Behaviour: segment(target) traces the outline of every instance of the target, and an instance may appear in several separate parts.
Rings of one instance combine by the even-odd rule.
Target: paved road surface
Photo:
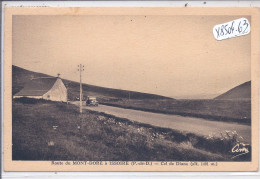
[[[251,131],[250,126],[236,123],[228,122],[222,122],[212,121],[200,118],[189,117],[185,117],[176,115],[171,115],[155,113],[139,111],[138,110],[126,109],[115,107],[103,105],[99,105],[98,107],[90,107],[83,105],[83,109],[87,109],[102,112],[123,118],[126,118],[133,121],[150,124],[154,126],[157,126],[166,128],[170,128],[184,132],[188,132],[193,133],[200,135],[216,135],[221,133],[219,132],[225,132],[226,130],[231,131],[235,131],[244,138],[244,142],[249,143],[251,142]],[[72,103],[77,105],[80,103]]]

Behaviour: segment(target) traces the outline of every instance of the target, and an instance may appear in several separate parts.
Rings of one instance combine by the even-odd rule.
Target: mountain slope
[[[232,100],[237,99],[251,99],[251,81],[247,81],[249,82],[246,82],[240,85],[233,88],[226,92],[221,95],[218,96],[214,99],[234,99]]]
[[[83,96],[96,96],[100,98],[129,98],[129,93],[131,98],[132,99],[173,99],[171,98],[153,94],[144,93],[132,91],[115,89],[96,86],[87,84],[82,84],[83,90]],[[12,77],[13,81],[12,92],[13,95],[20,91],[24,86],[29,81],[34,78],[45,77],[51,77],[51,76],[41,73],[33,72],[13,65],[12,68]],[[79,83],[77,82],[72,81],[63,79],[63,81],[68,90],[68,96],[69,100],[74,100],[79,97]]]

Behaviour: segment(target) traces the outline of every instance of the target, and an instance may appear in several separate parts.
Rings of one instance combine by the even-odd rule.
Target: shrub
[[[227,155],[234,155],[232,152],[232,148],[237,145],[242,146],[247,146],[250,154],[251,149],[250,145],[243,142],[243,137],[238,135],[236,131],[224,131],[226,132],[222,132],[218,135],[210,135],[205,138],[204,139],[200,138],[195,146],[201,148],[203,148],[209,151],[226,154]]]
[[[13,100],[16,102],[18,102],[26,104],[30,104],[45,103],[65,103],[63,102],[59,102],[53,101],[42,99],[30,98],[26,97],[22,97],[20,98],[14,98]]]

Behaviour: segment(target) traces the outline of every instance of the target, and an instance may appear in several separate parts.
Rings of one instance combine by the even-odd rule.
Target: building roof
[[[57,78],[51,77],[47,77],[45,78],[36,78],[31,80],[27,83],[25,85],[23,89],[13,96],[41,96],[48,92],[53,86],[54,84],[57,80]]]

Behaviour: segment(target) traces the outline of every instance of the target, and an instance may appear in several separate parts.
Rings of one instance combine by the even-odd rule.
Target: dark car
[[[98,106],[98,102],[96,98],[97,97],[87,97],[86,104],[88,106]]]

